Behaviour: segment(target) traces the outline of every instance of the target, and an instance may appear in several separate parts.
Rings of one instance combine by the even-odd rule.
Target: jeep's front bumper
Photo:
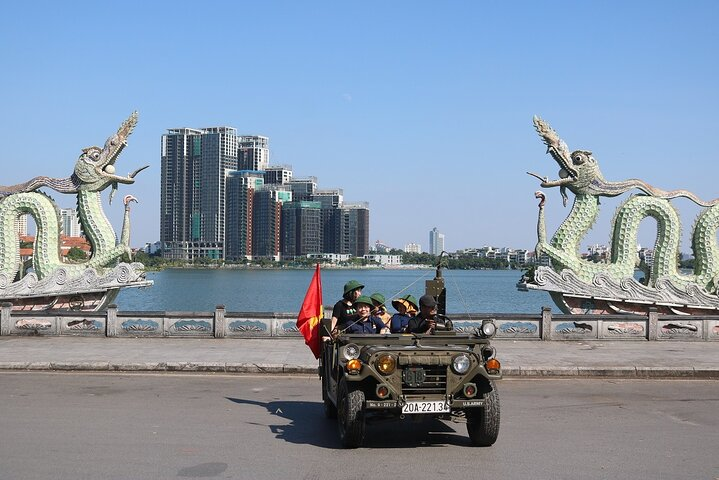
[[[365,408],[372,410],[387,410],[400,409],[406,400],[365,400]],[[448,402],[451,410],[471,408],[479,407],[483,407],[485,402],[483,398],[475,398],[473,399],[453,399]],[[446,400],[446,396],[445,398],[427,399],[428,400]]]

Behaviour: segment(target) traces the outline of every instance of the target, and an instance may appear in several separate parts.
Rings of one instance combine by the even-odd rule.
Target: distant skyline
[[[525,171],[556,178],[558,169],[531,126],[533,114],[547,120],[571,148],[592,150],[607,180],[641,178],[662,189],[688,189],[704,199],[718,198],[716,133],[719,129],[719,30],[719,3],[713,1],[505,2],[458,1],[272,2],[124,1],[120,4],[82,1],[60,3],[45,1],[7,4],[0,19],[0,145],[1,185],[12,185],[40,175],[68,177],[83,147],[102,144],[132,111],[139,110],[139,122],[116,166],[122,175],[149,163],[132,186],[121,185],[114,203],[105,210],[118,231],[122,222],[122,195],[133,194],[141,201],[132,210],[132,246],[159,240],[160,141],[167,128],[233,126],[240,134],[269,136],[270,163],[292,165],[296,176],[316,175],[321,188],[343,188],[346,201],[370,201],[370,245],[378,239],[396,249],[412,242],[427,246],[427,234],[434,226],[446,236],[446,251],[489,245],[533,249],[536,239],[538,181]],[[608,244],[610,220],[621,198],[602,200],[602,214],[581,245]],[[557,189],[547,189],[547,223],[550,234],[568,214]],[[679,198],[685,252],[690,252],[688,236],[698,208]],[[646,220],[639,238],[643,247],[652,247],[656,229],[654,220]],[[60,207],[75,207],[74,197],[53,193]]]

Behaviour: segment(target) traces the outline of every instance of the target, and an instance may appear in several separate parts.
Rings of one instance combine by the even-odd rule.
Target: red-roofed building
[[[67,254],[71,248],[76,247],[85,252],[88,257],[91,251],[91,246],[85,237],[73,237],[61,235],[61,254],[63,258],[67,256]],[[21,261],[25,261],[31,258],[33,254],[33,249],[32,245],[36,237],[32,236],[20,236],[20,243],[30,244],[30,246],[25,248],[21,247],[20,252]]]

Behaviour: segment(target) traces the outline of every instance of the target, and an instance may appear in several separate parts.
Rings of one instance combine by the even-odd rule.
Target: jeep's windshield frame
[[[450,334],[342,334],[337,338],[337,342],[341,344],[353,343],[364,345],[393,346],[391,345],[406,346],[414,345],[431,346],[454,345],[466,345],[487,344],[491,340],[488,338],[483,338],[473,334],[459,334],[454,333]]]

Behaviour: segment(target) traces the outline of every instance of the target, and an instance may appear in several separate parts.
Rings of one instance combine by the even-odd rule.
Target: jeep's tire
[[[483,395],[485,403],[482,408],[467,410],[467,429],[472,446],[486,447],[494,444],[498,436],[500,424],[500,405],[499,396],[494,382],[490,382],[490,386],[491,390]]]
[[[329,419],[333,419],[337,417],[337,409],[334,403],[330,400],[329,391],[329,380],[327,377],[328,373],[324,371],[324,375],[322,377],[322,395],[324,407],[324,411],[325,417]]]
[[[339,434],[342,446],[346,448],[357,448],[362,444],[365,433],[365,423],[364,408],[365,396],[362,390],[356,389],[350,391],[346,382],[343,378],[339,383],[337,410]]]

